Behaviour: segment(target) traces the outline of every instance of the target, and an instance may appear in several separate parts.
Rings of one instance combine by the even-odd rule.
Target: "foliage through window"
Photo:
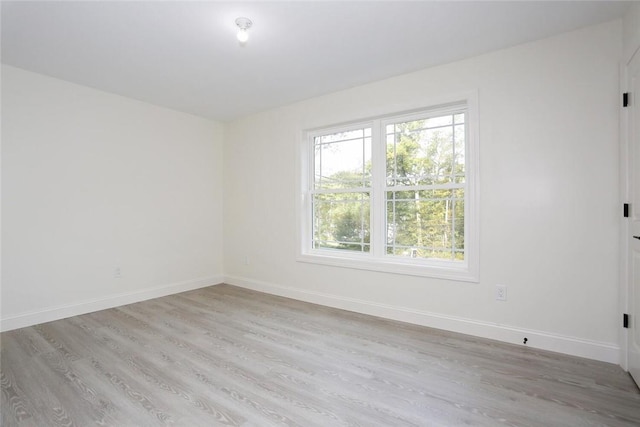
[[[465,171],[465,112],[461,111],[422,119],[390,123],[385,126],[386,148],[386,214],[387,234],[386,253],[391,255],[441,259],[464,260],[464,193]]]
[[[469,239],[476,240],[477,230],[470,230],[469,216],[472,211],[473,176],[468,170],[476,166],[469,163],[470,144],[469,105],[465,103],[394,117],[386,117],[339,128],[326,129],[307,133],[306,168],[307,178],[303,178],[305,199],[303,230],[302,254],[324,256],[332,259],[363,260],[386,265],[399,264],[413,266],[469,269]]]

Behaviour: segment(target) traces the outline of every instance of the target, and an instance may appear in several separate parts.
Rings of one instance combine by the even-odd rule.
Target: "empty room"
[[[0,1],[0,100],[1,134],[0,369],[2,426],[461,426],[640,426],[640,137],[640,1],[237,1]]]

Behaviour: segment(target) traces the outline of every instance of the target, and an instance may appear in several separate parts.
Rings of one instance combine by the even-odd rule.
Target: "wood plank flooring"
[[[215,426],[219,425],[356,426],[640,426],[640,393],[628,375],[618,366],[353,313],[263,294],[225,285],[221,285],[12,331],[1,334],[2,426]]]

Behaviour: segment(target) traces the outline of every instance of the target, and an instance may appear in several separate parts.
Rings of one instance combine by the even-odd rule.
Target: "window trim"
[[[424,102],[422,108],[408,108],[403,111],[391,111],[375,117],[351,121],[336,125],[320,126],[300,131],[297,160],[296,235],[296,260],[301,262],[364,270],[469,282],[479,282],[479,136],[477,92],[466,93],[438,99],[434,102]],[[396,121],[422,114],[449,110],[461,106],[465,106],[468,137],[465,155],[465,219],[467,223],[465,227],[465,261],[429,260],[385,256],[383,245],[376,246],[372,240],[371,253],[366,253],[312,248],[311,199],[308,189],[313,179],[314,151],[311,146],[313,136],[343,131],[354,127],[372,125],[372,140],[380,141],[382,129],[381,124],[392,120]],[[371,234],[385,233],[385,215],[382,210],[386,209],[383,202],[371,207]],[[379,143],[372,146],[372,162],[386,161],[386,144]],[[372,192],[384,193],[386,179],[373,178]],[[377,168],[379,173],[385,174],[384,168]],[[380,212],[374,215],[376,207]]]

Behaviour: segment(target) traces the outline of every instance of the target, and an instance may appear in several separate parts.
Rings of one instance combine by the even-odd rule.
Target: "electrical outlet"
[[[243,264],[245,265],[249,265],[250,263],[249,257],[248,256],[244,256],[243,259]]]
[[[114,278],[118,279],[122,277],[121,268],[119,267],[115,267],[113,277],[114,275]]]
[[[496,300],[501,301],[506,301],[507,299],[507,289],[506,285],[496,285],[495,298]]]

